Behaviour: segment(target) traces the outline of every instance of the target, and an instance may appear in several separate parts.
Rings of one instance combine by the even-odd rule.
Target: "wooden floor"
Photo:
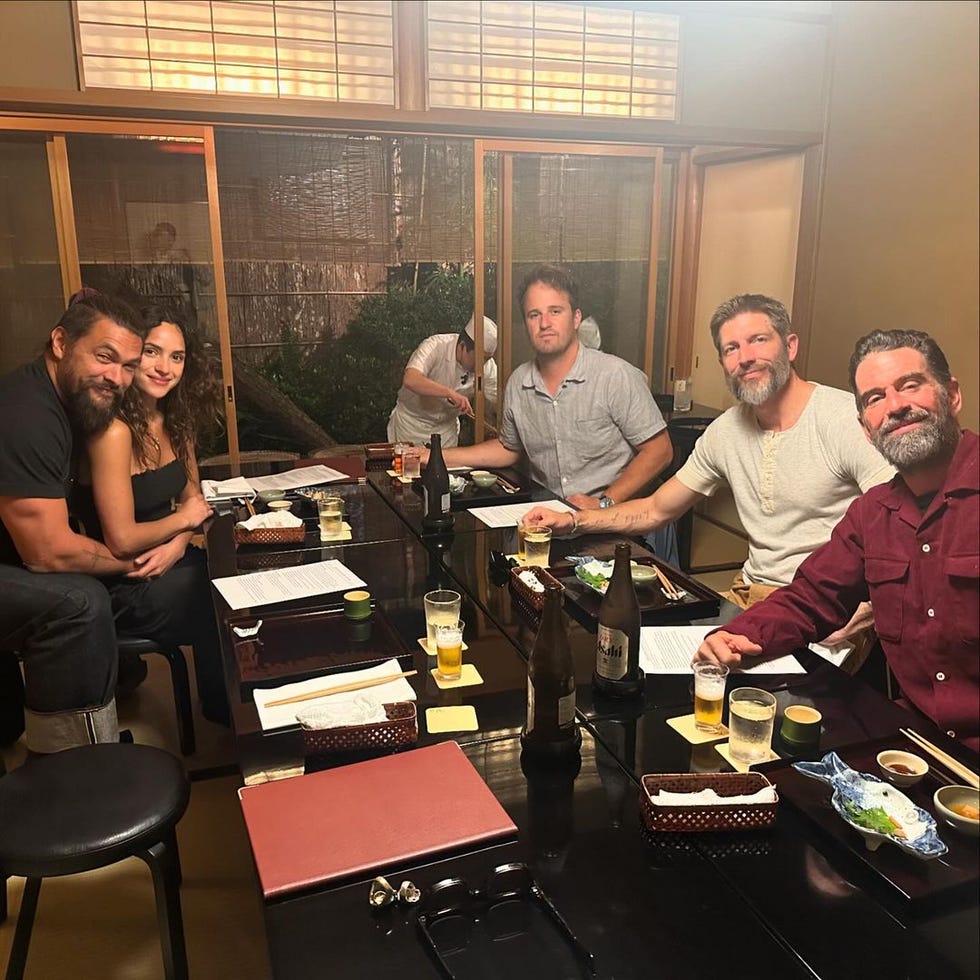
[[[269,975],[260,903],[237,795],[238,775],[228,775],[234,760],[234,743],[229,731],[195,716],[198,752],[185,760],[193,778],[190,805],[177,830],[184,878],[181,896],[190,975],[195,980],[262,980]],[[164,977],[149,868],[136,857],[108,868],[79,875],[44,880],[26,969],[27,980],[153,980]],[[148,679],[128,701],[119,704],[120,726],[131,730],[137,742],[158,745],[178,755],[169,672],[163,657],[150,656]],[[0,968],[5,967],[20,901],[22,879],[8,881],[9,917],[0,928]],[[8,769],[19,764],[24,752],[19,744],[3,752]]]

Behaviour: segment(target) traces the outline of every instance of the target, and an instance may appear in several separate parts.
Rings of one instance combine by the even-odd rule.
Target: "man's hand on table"
[[[528,511],[522,520],[523,525],[535,524],[551,528],[556,534],[567,534],[574,530],[575,524],[573,515],[568,512],[557,512],[544,507],[537,506]]]
[[[747,637],[721,630],[708,635],[700,646],[695,654],[692,662],[713,662],[733,667],[739,666],[744,655],[758,656],[762,653],[762,647],[750,641]]]

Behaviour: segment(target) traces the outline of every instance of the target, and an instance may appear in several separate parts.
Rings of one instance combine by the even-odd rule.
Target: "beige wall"
[[[814,316],[806,367],[810,378],[846,387],[846,364],[855,339],[871,328],[900,326],[926,330],[938,338],[965,390],[963,425],[977,429],[980,392],[978,373],[978,88],[978,4],[973,2],[850,2],[837,5],[837,33],[827,140],[827,156],[816,270]]]
[[[0,86],[27,88],[69,90],[78,88],[71,9],[69,0],[3,0],[0,4],[0,35],[4,40],[4,53],[0,68]]]
[[[739,293],[752,292],[773,296],[792,308],[803,175],[803,154],[790,154],[705,167],[698,275],[695,306],[693,360],[694,397],[697,402],[722,409],[734,404],[725,384],[708,326],[712,313],[721,302]]]

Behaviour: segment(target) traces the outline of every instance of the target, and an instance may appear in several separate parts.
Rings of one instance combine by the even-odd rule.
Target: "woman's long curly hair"
[[[161,323],[172,323],[181,331],[185,344],[184,370],[180,382],[160,400],[159,405],[163,414],[164,427],[176,455],[186,467],[194,455],[197,434],[220,421],[220,386],[213,373],[208,355],[196,334],[188,329],[185,319],[173,310],[159,306],[151,306],[140,310],[148,333]],[[159,447],[154,446],[149,435],[148,419],[144,403],[137,385],[132,383],[125,393],[119,414],[133,434],[134,452],[139,464],[148,469],[160,466]]]

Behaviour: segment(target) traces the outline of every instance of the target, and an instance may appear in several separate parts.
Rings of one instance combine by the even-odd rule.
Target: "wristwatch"
[[[605,509],[610,507],[614,505],[614,500],[610,497],[602,493],[599,498],[599,504],[601,509]]]

